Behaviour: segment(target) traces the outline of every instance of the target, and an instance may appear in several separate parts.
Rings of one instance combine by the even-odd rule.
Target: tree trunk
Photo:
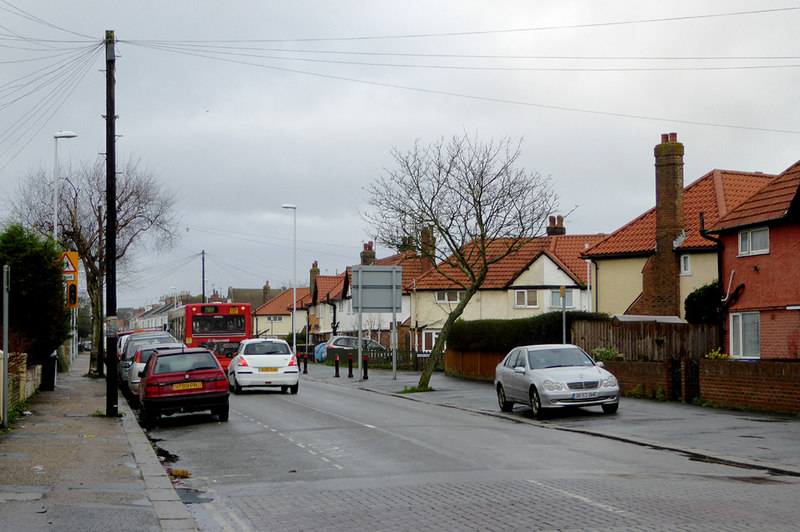
[[[460,317],[469,301],[477,291],[477,286],[474,282],[465,292],[464,296],[459,303],[448,316],[436,341],[418,382],[418,389],[425,389],[429,387],[430,379],[436,366],[443,357],[445,344],[450,331],[456,320]],[[485,273],[482,274],[481,281],[485,277]]]
[[[92,326],[92,346],[90,358],[90,371],[101,375],[105,374],[99,363],[100,357],[99,355],[105,344],[104,340],[103,327],[104,322],[102,298],[102,284],[98,282],[98,277],[95,275],[87,275],[87,289],[90,299],[91,304]]]

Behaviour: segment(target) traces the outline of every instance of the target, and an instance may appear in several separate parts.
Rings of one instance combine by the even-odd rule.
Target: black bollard
[[[339,366],[339,357],[337,354],[335,357],[335,373],[334,377],[338,378],[340,377]]]
[[[367,355],[363,355],[363,378],[364,380],[368,380],[368,365],[367,360],[368,362],[368,357]]]
[[[303,374],[307,374],[308,356],[307,352],[306,354],[304,354],[303,373]]]
[[[353,378],[353,371],[352,354],[348,355],[348,378]]]

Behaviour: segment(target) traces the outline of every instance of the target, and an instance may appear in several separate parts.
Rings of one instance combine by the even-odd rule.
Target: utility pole
[[[202,277],[201,281],[202,289],[201,287],[202,299],[202,303],[206,303],[205,286],[206,283],[205,278],[205,251],[201,249],[201,273]]]
[[[116,189],[115,130],[115,64],[114,31],[108,29],[105,33],[106,65],[106,156],[107,161],[106,196],[107,221],[106,226],[106,349],[106,417],[118,417],[117,364],[117,334],[116,269],[116,243],[117,221]]]

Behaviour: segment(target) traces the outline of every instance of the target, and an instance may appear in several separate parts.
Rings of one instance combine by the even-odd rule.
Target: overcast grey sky
[[[105,150],[104,54],[89,52],[112,29],[117,39],[117,157],[140,156],[176,196],[182,237],[178,245],[163,255],[140,249],[134,260],[135,271],[118,280],[119,307],[150,304],[174,290],[201,292],[200,251],[206,250],[207,291],[232,287],[288,286],[292,279],[292,216],[280,204],[297,204],[297,280],[303,284],[315,259],[324,273],[333,274],[356,262],[369,233],[358,212],[365,207],[363,187],[394,164],[390,152],[466,132],[486,140],[506,136],[524,141],[522,163],[528,170],[551,176],[564,213],[574,209],[565,222],[568,233],[609,233],[654,206],[653,148],[664,132],[675,131],[685,146],[686,185],[715,168],[779,173],[800,158],[800,4],[783,1],[532,1],[281,2],[0,0],[0,185],[4,195],[13,194],[21,177],[34,168],[52,169],[54,131],[74,130],[80,137],[58,142],[61,162],[89,160]],[[39,73],[61,67],[45,87]],[[377,248],[378,258],[394,252]]]

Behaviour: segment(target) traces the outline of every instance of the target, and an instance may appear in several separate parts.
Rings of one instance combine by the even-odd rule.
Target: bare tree
[[[375,240],[395,250],[411,243],[422,256],[430,259],[438,274],[463,290],[464,295],[447,317],[420,378],[419,389],[427,388],[434,368],[439,363],[447,337],[453,324],[485,281],[490,266],[520,249],[524,243],[541,234],[549,215],[557,210],[558,198],[551,187],[550,179],[517,167],[522,142],[513,143],[509,138],[483,143],[466,135],[442,139],[424,148],[417,143],[408,151],[392,150],[397,166],[367,188],[370,210],[362,214],[363,218],[373,225]],[[437,245],[430,245],[425,233],[433,230]]]
[[[71,165],[63,171],[60,179],[58,244],[65,249],[77,251],[85,270],[88,293],[91,301],[93,333],[91,368],[99,373],[98,354],[103,345],[103,288],[105,277],[105,239],[106,215],[105,200],[106,170],[104,158],[98,158],[92,162],[83,163],[76,169]],[[169,246],[177,236],[177,220],[173,210],[175,199],[155,177],[154,173],[136,157],[122,163],[123,170],[117,178],[117,234],[116,257],[121,271],[132,250],[148,244],[157,248]],[[20,184],[17,197],[11,200],[11,215],[25,226],[31,227],[45,235],[53,235],[53,181],[43,169],[30,172]]]

